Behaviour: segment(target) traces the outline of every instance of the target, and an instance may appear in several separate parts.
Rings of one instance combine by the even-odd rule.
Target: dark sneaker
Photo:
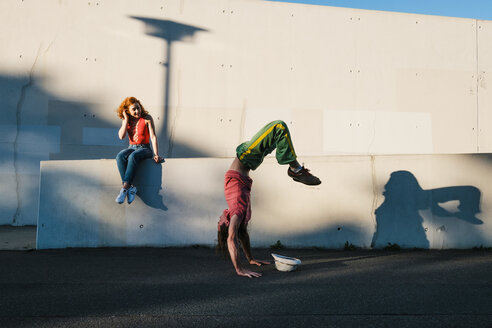
[[[301,170],[297,173],[293,172],[290,168],[289,166],[288,171],[288,175],[293,178],[294,181],[300,182],[307,185],[317,185],[321,184],[321,183],[320,179],[310,173],[308,169],[303,166]]]

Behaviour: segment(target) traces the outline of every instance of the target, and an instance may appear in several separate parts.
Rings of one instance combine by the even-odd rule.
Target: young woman
[[[118,132],[119,139],[124,139],[127,133],[129,140],[129,147],[119,152],[116,159],[123,186],[115,201],[120,204],[124,202],[126,197],[129,204],[135,199],[137,189],[132,183],[138,166],[141,161],[145,159],[152,158],[157,163],[164,161],[158,154],[158,143],[152,118],[142,105],[139,100],[134,97],[126,97],[116,111],[120,119],[122,119],[122,124]],[[150,146],[149,141],[152,143],[152,149]]]
[[[239,240],[249,264],[260,266],[269,262],[254,259],[251,253],[250,240],[247,228],[248,223],[251,218],[251,210],[250,193],[253,180],[249,176],[249,171],[258,168],[263,161],[264,157],[276,149],[276,159],[279,164],[289,164],[287,173],[294,181],[309,185],[317,185],[321,183],[320,179],[312,175],[309,170],[300,165],[293,147],[289,130],[284,121],[273,121],[266,125],[249,141],[243,143],[236,148],[236,157],[225,175],[224,188],[225,197],[229,208],[224,211],[218,223],[218,249],[225,255],[229,255],[237,274],[241,276],[254,277],[261,277],[260,273],[246,269],[240,263],[238,254],[237,241]]]

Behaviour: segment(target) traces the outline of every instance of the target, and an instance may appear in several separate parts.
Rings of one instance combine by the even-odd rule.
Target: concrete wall
[[[3,195],[0,210],[0,224],[36,224],[39,162],[47,160],[111,159],[125,145],[115,137],[120,122],[113,111],[125,96],[133,95],[139,98],[155,119],[162,155],[169,157],[232,157],[235,146],[271,119],[282,119],[288,122],[295,139],[298,154],[304,156],[355,154],[466,153],[492,152],[492,93],[487,80],[492,64],[492,23],[487,21],[244,0],[138,0],[63,1],[5,0],[0,2],[0,12],[4,13],[0,35],[0,96],[2,100],[0,147],[0,191]]]
[[[323,183],[313,188],[297,183],[287,176],[286,166],[279,166],[273,158],[268,158],[260,168],[252,173],[252,219],[249,225],[252,244],[256,246],[270,246],[278,240],[288,246],[341,248],[347,242],[360,247],[385,247],[390,243],[409,248],[468,248],[477,246],[492,247],[492,176],[490,172],[492,158],[490,154],[470,155],[337,156],[302,158]],[[120,188],[115,160],[45,161],[41,163],[40,203],[37,239],[37,248],[124,246],[180,246],[197,244],[214,245],[217,232],[217,222],[221,213],[227,206],[223,194],[223,175],[233,159],[198,158],[194,159],[169,159],[163,164],[156,164],[149,160],[140,169],[135,183],[139,191],[133,204],[117,204],[114,200]]]

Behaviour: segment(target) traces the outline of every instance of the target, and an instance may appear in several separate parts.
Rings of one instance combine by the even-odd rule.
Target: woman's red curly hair
[[[124,119],[123,112],[123,111],[127,111],[129,107],[130,106],[136,103],[140,104],[141,110],[141,116],[144,117],[148,115],[149,114],[144,108],[140,101],[137,98],[133,97],[126,97],[120,105],[116,110],[117,114],[120,119]]]

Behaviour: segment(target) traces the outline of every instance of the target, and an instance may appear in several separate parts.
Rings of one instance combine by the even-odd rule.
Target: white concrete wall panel
[[[286,174],[287,167],[278,165],[274,158],[268,158],[258,170],[252,172],[252,217],[249,226],[253,246],[269,246],[279,240],[286,246],[342,248],[346,242],[365,248],[374,247],[381,248],[394,244],[407,248],[428,248],[435,249],[483,247],[492,247],[492,178],[490,173],[491,154],[471,155],[422,155],[305,157],[306,164],[323,182],[320,186],[309,187],[293,181]],[[117,204],[114,200],[120,188],[115,160],[53,161],[41,161],[41,175],[37,243],[37,248],[124,246],[187,246],[197,244],[214,245],[217,237],[217,222],[226,204],[223,193],[223,176],[232,158],[197,158],[193,159],[169,159],[163,164],[156,164],[149,160],[139,170],[135,183],[139,191],[133,204]]]
[[[479,109],[478,113],[479,135],[479,150],[482,152],[488,152],[492,151],[492,131],[490,127],[492,124],[492,90],[489,79],[490,79],[492,70],[492,21],[478,21],[478,33],[477,40],[478,58],[477,79],[478,83],[477,88]]]
[[[486,80],[490,59],[490,22],[465,19],[247,0],[163,0],[40,1],[5,0],[0,2],[0,12],[5,13],[0,36],[3,47],[0,56],[0,95],[3,101],[1,127],[10,137],[0,137],[0,149],[8,149],[0,157],[2,174],[14,176],[16,200],[0,207],[0,224],[36,224],[36,211],[23,207],[17,197],[27,197],[37,191],[37,182],[22,185],[18,182],[31,176],[41,160],[112,159],[123,144],[110,134],[121,125],[113,112],[124,97],[133,95],[139,98],[154,117],[162,156],[173,157],[234,156],[234,148],[269,120],[282,119],[288,122],[296,141],[298,155],[311,156],[355,154],[466,153],[490,151],[489,96]]]

